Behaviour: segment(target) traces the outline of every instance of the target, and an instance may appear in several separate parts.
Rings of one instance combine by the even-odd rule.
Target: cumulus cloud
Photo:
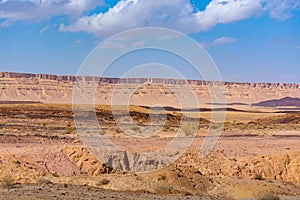
[[[38,20],[48,18],[59,15],[68,15],[71,20],[67,23],[61,24],[59,30],[63,31],[78,32],[82,31],[90,33],[100,37],[106,37],[119,32],[133,28],[154,26],[159,27],[171,28],[186,33],[193,33],[208,30],[218,24],[223,23],[230,23],[255,16],[259,16],[267,12],[273,18],[281,20],[285,20],[292,16],[293,10],[300,9],[300,0],[213,0],[201,11],[196,9],[189,0],[121,0],[114,6],[107,11],[90,15],[83,15],[84,11],[90,10],[99,5],[100,0],[4,0],[0,1],[0,19],[5,19],[1,26],[6,26],[18,20]]]
[[[104,13],[95,14],[91,16],[84,16],[80,18],[74,23],[66,26],[63,23],[60,27],[60,31],[69,31],[74,32],[85,31],[101,37],[105,37],[113,34],[122,31],[132,28],[154,26],[171,28],[186,33],[190,33],[208,30],[209,29],[219,23],[229,23],[240,20],[259,15],[265,12],[270,12],[271,17],[284,20],[288,18],[291,10],[299,8],[299,0],[213,0],[209,3],[204,11],[197,11],[188,0],[164,0],[156,1],[134,0],[123,0],[118,2],[115,6]]]
[[[76,20],[79,18],[84,11],[92,9],[100,2],[96,0],[2,0],[0,3],[0,18],[5,20],[0,24],[3,26],[8,26],[17,21],[39,20],[48,19],[54,16],[64,15],[68,15],[71,19]]]
[[[166,27],[181,31],[185,33],[191,33],[206,30],[214,26],[219,23],[226,23],[246,18],[251,16],[257,13],[261,10],[261,6],[259,0],[231,0],[223,1],[215,0],[211,1],[204,11],[196,11],[188,0],[167,0],[153,1],[131,0],[124,0],[119,2],[105,13],[95,14],[91,16],[83,16],[76,22],[68,26],[61,25],[60,30],[63,31],[70,31],[74,32],[81,31],[86,31],[102,37],[108,36],[121,31],[132,28],[152,26]]]
[[[216,25],[216,24],[225,23],[229,23],[248,18],[253,16],[258,15],[262,12],[262,8],[260,2],[260,0],[228,0],[226,1],[214,0],[209,3],[204,11],[200,12],[200,11],[196,13],[196,19],[199,25],[198,26],[200,30],[203,29],[206,30]]]
[[[134,0],[124,0],[118,2],[114,7],[110,9],[105,13],[101,13],[90,16],[84,16],[80,18],[77,22],[68,26],[61,25],[60,30],[63,31],[71,31],[75,32],[80,31],[86,31],[94,34],[100,36],[108,36],[118,32],[132,28],[155,26],[162,27],[167,27],[179,30],[183,28],[183,29],[187,29],[190,24],[189,20],[194,19],[190,15],[193,11],[193,6],[185,0],[164,0],[156,1]],[[185,26],[181,28],[181,26]]]

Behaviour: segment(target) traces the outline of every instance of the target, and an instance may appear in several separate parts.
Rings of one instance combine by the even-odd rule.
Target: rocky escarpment
[[[178,105],[178,99],[175,95],[176,91],[185,90],[182,86],[187,83],[194,91],[201,104],[206,105],[210,102],[210,92],[207,86],[214,85],[218,85],[219,82],[204,81],[198,80],[191,80],[187,81],[183,80],[150,78],[129,78],[123,79],[85,76],[87,77],[64,76],[60,76],[44,74],[28,74],[20,73],[0,72],[0,97],[1,101],[39,101],[45,103],[71,103],[73,96],[73,87],[76,80],[84,81],[88,86],[97,83],[97,88],[95,94],[96,103],[107,104],[111,103],[112,96],[120,99],[128,92],[128,88],[122,88],[121,86],[126,84],[126,87],[135,88],[131,98],[131,103],[141,105],[153,105],[158,104],[162,105],[164,103],[169,106],[174,106]],[[300,84],[274,83],[236,83],[224,82],[226,99],[228,103],[241,103],[250,104],[273,99],[277,99],[287,97],[300,97]],[[164,101],[168,98],[168,102]]]
[[[238,160],[228,158],[219,152],[214,152],[201,161],[192,156],[187,159],[194,160],[195,167],[198,167],[200,174],[207,176],[232,177],[237,177],[249,179],[264,180],[262,179],[288,181],[298,184],[300,183],[299,168],[300,156],[299,152],[287,153],[278,155],[266,156],[261,155],[261,156],[246,158],[242,158]],[[68,147],[65,151],[70,160],[78,166],[81,171],[90,175],[98,175],[104,173],[114,173],[116,171],[104,165],[97,160],[83,147],[77,147]],[[178,160],[176,165],[183,167],[182,160]],[[126,159],[120,162],[126,163]],[[147,165],[152,165],[149,161]]]
[[[300,156],[299,152],[295,152],[269,156],[262,155],[256,157],[242,158],[238,160],[232,159],[226,157],[220,153],[214,152],[198,164],[200,173],[204,175],[214,176],[229,177],[238,177],[251,179],[262,180],[266,179],[269,180],[277,180],[293,182],[299,184],[300,182],[300,172],[299,170]]]

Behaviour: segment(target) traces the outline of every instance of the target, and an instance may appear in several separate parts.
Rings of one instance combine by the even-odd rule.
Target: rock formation
[[[84,81],[87,86],[97,83],[97,88],[95,94],[96,103],[103,104],[110,104],[112,95],[116,95],[116,98],[120,98],[130,89],[137,87],[131,98],[131,104],[142,105],[150,105],[161,104],[168,98],[166,105],[177,107],[179,101],[173,93],[184,90],[182,86],[188,84],[193,90],[202,105],[207,105],[210,101],[210,93],[208,89],[210,85],[217,85],[221,82],[216,82],[197,80],[183,80],[151,78],[131,78],[121,79],[115,78],[93,77],[88,76],[84,77],[66,76],[60,76],[44,74],[28,74],[20,73],[0,72],[0,97],[1,101],[39,101],[45,103],[72,103],[73,94],[73,90],[76,80]],[[278,99],[286,97],[300,97],[300,84],[294,83],[240,83],[224,82],[226,101],[229,103],[243,103],[250,104],[277,98]],[[121,86],[126,84],[125,89]]]

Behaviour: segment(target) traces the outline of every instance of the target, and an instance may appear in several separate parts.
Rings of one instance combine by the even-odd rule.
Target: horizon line
[[[105,76],[87,75],[76,75],[72,74],[66,75],[68,74],[62,75],[55,74],[49,73],[42,73],[24,72],[4,71],[0,71],[0,74],[2,74],[2,76],[0,76],[0,78],[4,78],[3,74],[15,74],[34,75],[32,76],[41,75],[51,76],[60,77],[72,77],[76,78],[81,77],[98,78],[109,79],[121,79],[119,80],[126,79],[156,79],[175,80],[195,81],[212,82],[220,82],[227,83],[246,84],[287,84],[292,85],[297,84],[295,85],[300,85],[300,83],[290,82],[264,82],[266,81],[258,82],[250,82],[244,81],[246,82],[240,81],[232,81],[224,80],[220,81],[212,80],[208,80],[198,79],[200,80],[194,79],[189,79],[171,78],[151,77],[128,77],[124,78],[116,77]],[[18,78],[20,77],[15,77]]]

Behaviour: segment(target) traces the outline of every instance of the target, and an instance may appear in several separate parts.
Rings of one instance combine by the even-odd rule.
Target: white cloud
[[[63,15],[69,15],[70,19],[77,20],[81,15],[84,11],[89,10],[95,7],[100,2],[96,0],[2,0],[0,3],[0,19],[4,19],[4,22],[1,23],[1,26],[8,26],[16,21],[20,21],[37,20],[37,21],[46,19],[50,18],[54,16]]]
[[[236,39],[229,37],[221,37],[216,39],[215,39],[212,44],[213,46],[225,44],[228,44],[236,42]]]
[[[60,30],[63,31],[86,31],[94,34],[100,36],[108,36],[118,32],[126,30],[132,28],[153,26],[166,27],[177,29],[180,29],[181,25],[185,29],[190,25],[186,23],[190,18],[190,14],[192,14],[193,9],[189,2],[185,0],[163,0],[157,1],[135,0],[124,0],[118,2],[114,7],[108,10],[108,12],[104,13],[95,14],[91,16],[84,16],[80,18],[77,22],[69,26],[61,25]]]
[[[109,36],[115,33],[123,31],[132,28],[155,26],[156,27],[162,27],[171,28],[187,32],[195,25],[195,13],[193,13],[193,6],[186,0],[164,0],[156,1],[134,0],[124,0],[118,2],[114,7],[108,10],[108,12],[104,13],[95,14],[91,16],[83,16],[75,23],[68,26],[61,25],[60,30],[63,31],[71,31],[75,32],[80,31],[86,31],[101,37]]]
[[[185,33],[192,33],[207,30],[219,23],[229,23],[248,18],[253,16],[257,16],[265,12],[269,12],[272,17],[287,19],[287,14],[290,10],[298,8],[299,0],[275,0],[278,4],[274,3],[274,0],[213,0],[209,3],[204,11],[197,11],[196,12],[189,0],[161,0],[157,1],[135,0],[123,0],[118,2],[115,6],[104,13],[95,14],[91,16],[83,16],[74,23],[68,26],[62,24],[59,29],[62,31],[73,31],[71,32],[85,31],[101,37],[106,37],[118,32],[120,32],[132,28],[154,26],[170,28],[181,31]]]
[[[6,19],[0,25],[7,26],[19,20],[42,20],[50,18],[53,16],[64,15],[68,15],[71,20],[68,24],[61,24],[59,30],[63,31],[78,32],[82,31],[90,33],[100,37],[107,37],[119,32],[133,28],[154,26],[159,27],[171,28],[186,33],[191,33],[209,30],[211,28],[220,23],[230,23],[255,16],[259,16],[267,12],[273,18],[284,20],[292,16],[292,11],[296,9],[300,9],[300,0],[212,0],[203,11],[196,10],[189,0],[121,0],[113,7],[106,12],[102,13],[96,13],[90,16],[82,15],[85,11],[93,9],[103,1],[99,0],[4,0],[0,1],[0,19]]]
[[[58,25],[55,24],[51,24],[53,25],[47,25],[41,29],[40,30],[40,34],[42,34],[52,28],[54,28]]]
[[[265,6],[265,10],[269,11],[272,18],[275,18],[281,20],[285,20],[291,17],[292,17],[292,10],[299,9],[300,9],[300,1],[298,0],[270,0]]]
[[[236,41],[237,40],[231,37],[223,37],[225,36],[218,38],[213,41],[213,42],[206,43],[202,43],[200,44],[206,47],[213,46],[223,45],[226,44],[235,43]]]
[[[262,12],[262,8],[260,2],[260,0],[229,0],[225,1],[213,0],[206,8],[204,11],[196,13],[196,17],[198,24],[196,31],[207,30],[217,24],[222,23],[229,23],[248,18],[253,16],[258,15]]]
[[[44,27],[40,30],[40,34],[42,34],[49,29],[50,29],[50,27],[52,26],[48,25]]]

